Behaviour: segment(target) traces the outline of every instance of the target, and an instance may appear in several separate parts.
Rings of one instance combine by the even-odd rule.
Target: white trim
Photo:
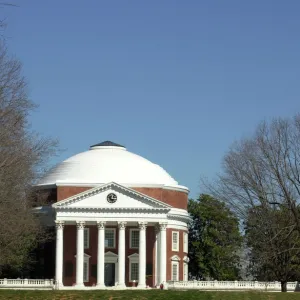
[[[171,261],[175,261],[179,262],[181,260],[179,256],[175,255],[174,254],[171,258]]]
[[[172,231],[172,251],[177,252],[179,252],[180,238],[179,239],[180,234],[179,236],[179,231]],[[174,234],[178,235],[177,236],[177,240],[176,247],[174,247]]]
[[[188,234],[189,233],[185,232],[183,234],[183,251],[184,253],[188,253]]]
[[[184,262],[183,263],[183,281],[188,281],[188,263]]]
[[[64,206],[60,207],[54,207],[56,211],[57,212],[64,213],[98,213],[96,214],[103,213],[132,213],[136,213],[138,212],[143,214],[148,213],[156,215],[159,214],[166,214],[168,213],[170,209],[168,208],[154,208],[148,207],[150,208],[144,207],[146,208],[140,207],[127,207],[129,208],[123,207],[79,207],[67,206]]]
[[[104,236],[105,249],[115,249],[116,247],[116,228],[112,228],[108,227],[108,229],[106,226]],[[106,246],[106,240],[105,235],[106,237],[106,231],[113,231],[114,233],[114,240],[113,247],[110,247]]]
[[[179,281],[179,262],[177,261],[172,261],[171,266],[171,281]],[[173,266],[176,266],[176,278],[173,277]]]
[[[90,229],[85,227],[84,230],[84,249],[89,249],[90,245]]]
[[[189,258],[186,256],[184,256],[183,261],[187,263],[189,263]]]
[[[110,251],[107,251],[105,254],[105,263],[117,263],[118,261],[118,255]]]
[[[138,239],[139,237],[139,229],[134,228],[130,228],[130,243],[129,248],[132,249],[139,249],[139,246],[135,247],[132,246],[132,233],[133,231],[138,232]]]
[[[129,282],[133,282],[133,280],[131,278],[131,267],[132,269],[131,264],[133,263],[138,264],[138,268],[137,277],[139,277],[139,254],[137,253],[135,253],[133,254],[129,256],[128,255],[129,261]],[[137,282],[140,280],[135,280],[135,282]]]
[[[186,215],[178,214],[173,214],[170,212],[168,212],[168,216],[167,216],[169,220],[174,220],[181,221],[185,223],[188,223],[192,220],[191,219],[188,215],[184,214]]]
[[[186,187],[181,185],[175,186],[170,186],[164,185],[163,188],[164,189],[172,190],[177,191],[184,192],[182,193],[189,194],[190,190]]]

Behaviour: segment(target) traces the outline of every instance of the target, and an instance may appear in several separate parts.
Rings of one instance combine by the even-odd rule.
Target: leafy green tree
[[[217,200],[209,195],[201,194],[198,200],[190,200],[188,204],[188,210],[192,220],[190,224],[189,233],[189,252],[190,260],[189,269],[192,275],[199,279],[228,280],[234,280],[239,278],[239,257],[238,253],[242,244],[242,237],[239,230],[239,221],[223,202]]]

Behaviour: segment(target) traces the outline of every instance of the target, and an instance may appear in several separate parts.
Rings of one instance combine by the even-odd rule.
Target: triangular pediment
[[[111,210],[118,209],[153,209],[170,210],[171,206],[153,198],[113,182],[97,187],[93,188],[71,197],[53,204],[53,207],[57,209],[63,208],[74,209],[82,209],[86,208],[105,209]]]
[[[110,251],[109,251],[105,253],[105,257],[116,257],[117,259],[118,255]]]
[[[171,260],[174,261],[180,261],[180,257],[176,255],[175,255],[171,257]]]

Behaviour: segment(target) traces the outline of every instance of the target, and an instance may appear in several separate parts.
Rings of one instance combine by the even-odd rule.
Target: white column
[[[146,232],[147,222],[141,222],[137,223],[139,224],[139,272],[138,287],[141,288],[146,288]]]
[[[103,221],[99,221],[98,223],[97,221],[98,233],[98,238],[97,267],[97,287],[102,288],[106,287],[105,286],[104,281],[105,260],[105,222]]]
[[[126,222],[118,222],[119,231],[118,250],[118,286],[119,288],[123,288],[127,287],[125,285],[125,234]]]
[[[161,223],[159,224],[160,228],[160,269],[160,274],[159,276],[161,284],[166,282],[166,270],[167,262],[166,235],[166,231],[167,223]]]
[[[63,286],[63,235],[64,221],[55,221],[56,227],[56,259],[55,274],[55,278],[58,289],[61,286]]]
[[[160,267],[159,269],[160,263],[160,229],[158,223],[155,227],[155,232],[156,236],[155,243],[155,285],[158,286],[160,285]]]
[[[84,228],[85,222],[83,221],[79,221],[81,222],[76,222],[77,228],[77,245],[76,264],[76,286],[79,287],[84,287],[83,278],[84,257]]]

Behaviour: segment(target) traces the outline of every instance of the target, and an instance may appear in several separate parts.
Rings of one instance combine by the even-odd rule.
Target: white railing
[[[196,280],[192,281],[169,281],[167,284],[168,289],[187,289],[210,290],[250,290],[271,291],[281,291],[281,286],[280,282],[269,282],[247,281],[199,281]],[[287,291],[295,291],[298,287],[298,282],[287,282]]]
[[[1,288],[14,289],[27,289],[25,288],[34,289],[53,289],[54,287],[54,281],[51,279],[0,279],[0,290]]]

